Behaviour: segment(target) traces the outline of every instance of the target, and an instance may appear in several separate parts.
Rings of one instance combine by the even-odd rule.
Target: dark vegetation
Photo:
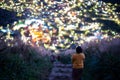
[[[92,46],[85,50],[86,55],[85,68],[84,76],[87,76],[85,77],[86,79],[84,80],[88,80],[87,79],[89,76],[90,80],[118,80],[120,79],[119,75],[120,77],[119,73],[120,73],[119,67],[120,69],[120,51],[118,47],[120,47],[120,45],[116,43],[119,42],[117,39],[113,39],[111,42],[110,40],[111,44],[110,43],[108,44],[109,43],[105,44],[101,44],[100,42],[99,46],[97,43],[96,47],[94,44],[94,47]],[[100,50],[100,45],[104,45],[105,46],[103,51]]]
[[[118,0],[97,0],[99,1],[103,1],[109,3],[116,4],[114,3],[120,4],[120,1]]]
[[[0,80],[47,80],[48,77],[52,67],[52,65],[50,61],[49,56],[44,56],[40,54],[42,53],[37,53],[35,49],[30,46],[24,44],[18,45],[20,46],[8,47],[7,45],[2,39],[0,42],[1,43],[0,48]]]
[[[3,9],[0,8],[0,26],[2,26],[6,27],[7,25],[8,24],[12,25],[15,21],[19,21],[17,20],[24,18],[22,17],[18,17],[16,12],[12,11],[10,11]]]
[[[97,19],[97,21],[104,24],[104,26],[102,26],[102,30],[110,30],[115,32],[120,33],[120,25],[119,25],[113,21],[111,20],[107,20]]]
[[[108,3],[116,4],[120,4],[120,1],[118,0],[99,0],[97,1],[102,1]],[[120,6],[118,6],[116,10],[116,12],[120,12]]]

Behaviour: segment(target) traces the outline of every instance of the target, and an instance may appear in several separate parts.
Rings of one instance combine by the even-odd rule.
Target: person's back
[[[76,53],[72,55],[72,59],[71,57],[72,61],[72,69],[73,67],[72,74],[73,80],[81,80],[81,78],[84,66],[84,62],[85,56],[83,52],[82,53],[82,49],[79,45],[76,49]]]
[[[78,54],[76,53],[72,56],[72,60],[73,68],[79,69],[80,68],[84,68],[84,63],[85,55],[82,53]]]

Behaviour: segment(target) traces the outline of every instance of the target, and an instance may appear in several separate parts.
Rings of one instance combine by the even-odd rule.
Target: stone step
[[[72,64],[65,64],[57,63],[59,64],[55,64],[52,66],[56,67],[67,68],[72,68]]]
[[[57,68],[59,67],[55,67],[51,70],[55,72],[68,73],[72,73],[72,68],[59,68],[61,67]]]
[[[53,72],[49,75],[51,76],[58,77],[71,77],[72,75],[72,73],[59,73]]]
[[[70,77],[50,77],[49,80],[72,80],[72,78]]]
[[[59,62],[54,62],[52,71],[50,75],[49,76],[49,80],[72,80],[72,64],[63,64]]]

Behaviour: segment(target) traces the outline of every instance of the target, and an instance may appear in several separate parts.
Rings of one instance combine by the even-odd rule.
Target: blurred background
[[[14,40],[16,38],[21,40],[26,44],[28,44],[34,46],[43,46],[52,50],[75,48],[75,46],[80,45],[86,42],[88,42],[92,40],[100,40],[104,38],[111,37],[119,36],[120,30],[120,5],[118,0],[67,0],[0,0],[0,33],[2,37],[0,38],[5,38],[10,40]],[[9,45],[12,46],[12,45],[13,44]]]

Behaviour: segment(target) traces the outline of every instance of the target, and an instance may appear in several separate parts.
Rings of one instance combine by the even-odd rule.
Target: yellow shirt
[[[77,54],[78,53],[72,55],[72,62],[73,68],[79,69],[80,68],[84,68],[84,63],[85,55],[83,53]]]

